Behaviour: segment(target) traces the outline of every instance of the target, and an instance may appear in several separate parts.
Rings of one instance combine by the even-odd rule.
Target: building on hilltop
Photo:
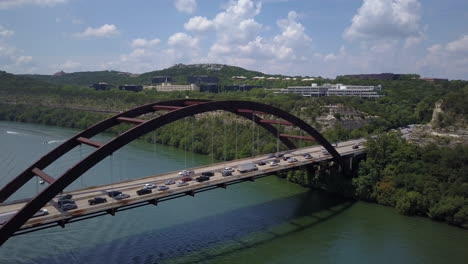
[[[248,78],[244,76],[232,76],[232,79],[237,80],[245,80]]]
[[[156,76],[152,78],[152,84],[171,83],[173,82],[173,80],[171,76],[170,76]]]
[[[308,97],[338,96],[354,96],[364,98],[377,98],[383,96],[380,95],[381,87],[380,85],[376,86],[364,86],[354,85],[332,84],[325,84],[322,86],[318,86],[315,82],[310,86],[290,86],[284,89],[280,89],[276,93],[293,93]]]
[[[130,91],[139,92],[143,90],[143,86],[141,85],[126,85],[128,84],[119,86],[119,89],[122,90]]]
[[[201,83],[218,83],[219,81],[220,80],[216,77],[204,75],[199,75],[201,76],[191,76],[187,77],[187,82],[190,83],[200,84]]]
[[[94,88],[96,90],[106,90],[104,91],[110,90],[111,86],[111,85],[105,82],[98,82],[100,83],[96,83],[89,86],[90,88]]]
[[[343,75],[343,77],[348,77],[357,79],[370,80],[395,80],[399,79],[402,75],[403,74],[384,73],[379,73],[381,74],[363,74],[347,75]]]
[[[218,93],[219,91],[219,85],[216,83],[203,83],[199,85],[199,91],[202,92]]]
[[[224,91],[249,91],[253,89],[254,88],[264,88],[261,86],[255,85],[237,84],[235,85],[225,85],[224,87]]]
[[[420,80],[424,80],[425,81],[434,83],[441,82],[448,82],[448,79],[436,78],[420,78]]]
[[[197,85],[193,84],[185,85],[181,85],[166,83],[162,83],[158,85],[151,85],[142,87],[145,89],[151,89],[155,90],[159,92],[163,92],[182,91],[200,91],[200,89]]]

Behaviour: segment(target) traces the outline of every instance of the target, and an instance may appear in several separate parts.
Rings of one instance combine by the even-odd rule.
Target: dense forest
[[[373,139],[368,137],[367,146],[367,158],[359,163],[359,168],[354,178],[337,174],[337,168],[322,168],[318,171],[315,167],[286,172],[282,175],[292,181],[315,188],[320,188],[358,199],[393,207],[401,214],[425,216],[438,221],[445,221],[451,224],[468,228],[468,145],[458,145],[454,147],[443,147],[432,144],[424,146],[420,146],[406,142],[399,133],[383,133]]]

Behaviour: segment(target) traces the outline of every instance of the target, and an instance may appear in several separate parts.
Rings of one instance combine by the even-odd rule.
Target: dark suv
[[[77,203],[73,200],[69,199],[63,199],[65,200],[60,200],[58,201],[58,205],[61,207],[66,204],[75,204]]]
[[[95,197],[95,198],[88,200],[89,205],[94,205],[102,203],[106,203],[107,201],[107,199],[102,197]]]
[[[201,182],[210,180],[210,177],[202,175],[202,176],[196,178],[197,183],[198,182]]]
[[[66,195],[59,196],[58,198],[59,202],[61,200],[68,200],[72,199],[72,195],[70,194],[64,194]]]
[[[143,195],[152,193],[152,190],[148,188],[143,188],[139,190],[138,189],[136,193],[139,195]]]
[[[114,197],[122,193],[123,192],[117,191],[108,191],[107,193],[109,197]]]
[[[200,175],[204,176],[208,176],[209,177],[214,176],[214,173],[210,171],[206,171],[208,172],[202,172],[202,174]]]

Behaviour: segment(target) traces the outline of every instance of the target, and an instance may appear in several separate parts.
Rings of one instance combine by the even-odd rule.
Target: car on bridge
[[[70,194],[64,194],[66,195],[62,195],[58,197],[59,202],[61,200],[68,200],[72,199],[73,196]]]
[[[185,177],[181,179],[182,182],[186,182],[194,180],[190,177]]]
[[[166,185],[170,185],[175,184],[175,181],[170,179],[171,180],[166,180],[164,184]]]
[[[352,147],[354,149],[359,149],[359,145],[360,147],[359,143],[355,143]]]
[[[304,153],[306,154],[303,154],[304,159],[312,159],[312,155],[308,153]]]
[[[289,163],[293,163],[299,161],[295,158],[293,157],[290,158],[286,161]]]
[[[122,192],[113,190],[114,191],[107,191],[107,195],[110,197],[114,197],[118,195],[122,194]]]
[[[32,217],[36,217],[48,215],[49,213],[47,209],[43,208],[41,209],[32,216]]]
[[[270,154],[269,153],[267,157],[270,158],[274,158],[275,156],[275,154],[271,153]]]
[[[284,154],[282,153],[276,153],[275,156],[276,158],[280,158],[284,156]]]
[[[130,196],[129,194],[121,193],[113,197],[114,199],[119,200],[125,199],[130,197]]]
[[[181,182],[183,181],[177,183],[177,187],[180,187],[189,185],[189,183],[187,182]]]
[[[138,193],[136,194],[140,195],[149,194],[153,192],[151,189],[146,188],[142,188],[136,192]]]
[[[59,207],[64,211],[68,211],[71,210],[76,209],[78,208],[76,204],[74,203],[71,203],[67,204],[63,204]]]
[[[136,191],[137,194],[141,196],[142,195],[148,194],[152,193],[152,190],[148,188],[143,188],[141,189]]]
[[[214,173],[210,171],[205,171],[207,172],[202,172],[201,175],[204,176],[208,176],[209,177],[214,176]]]
[[[197,183],[198,182],[202,182],[210,180],[210,177],[202,175],[202,176],[196,178]]]
[[[232,175],[232,171],[230,170],[224,170],[221,172],[222,176],[231,176]]]
[[[234,169],[231,167],[225,167],[224,170],[227,171],[234,172]]]
[[[157,187],[157,191],[164,191],[169,189],[169,187],[165,185],[161,185]]]
[[[107,199],[102,197],[95,197],[95,198],[88,200],[89,205],[94,205],[102,203],[106,203],[107,201]]]
[[[182,176],[190,176],[195,174],[196,173],[192,170],[184,170],[178,173],[178,174]]]
[[[325,149],[322,148],[321,151],[322,154],[325,155],[329,155],[329,152]]]
[[[156,188],[156,185],[152,183],[147,183],[149,184],[144,184],[143,188],[150,189]]]
[[[254,171],[258,170],[258,168],[255,164],[251,163],[246,163],[238,165],[238,171],[242,173]]]
[[[61,206],[67,204],[76,204],[76,202],[74,200],[70,199],[63,199],[65,200],[60,200],[58,201],[58,205]]]
[[[273,167],[278,166],[278,162],[271,161],[269,164],[270,167]]]
[[[256,163],[258,164],[256,165],[262,166],[266,165],[266,162],[264,161],[260,161]]]

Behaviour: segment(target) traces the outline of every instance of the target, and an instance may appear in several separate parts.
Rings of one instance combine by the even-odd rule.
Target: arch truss
[[[88,170],[117,150],[138,138],[165,125],[184,118],[206,112],[221,110],[227,111],[254,122],[268,131],[276,138],[278,136],[281,142],[290,149],[296,149],[295,144],[289,139],[313,140],[322,145],[332,156],[335,161],[344,169],[346,168],[343,159],[335,149],[319,132],[302,120],[287,112],[272,106],[260,103],[248,101],[215,101],[187,99],[183,100],[174,100],[147,104],[115,115],[79,133],[52,150],[29,167],[0,190],[0,203],[2,203],[34,177],[39,177],[49,185],[32,199],[0,228],[0,246],[17,231],[40,209]],[[80,144],[84,144],[94,147],[94,151],[66,171],[60,176],[55,178],[45,173],[44,169]],[[94,136],[122,123],[134,124],[131,128],[105,143],[92,140]],[[280,134],[274,125],[296,126],[310,136],[303,136]],[[157,111],[166,111],[166,113],[147,120],[137,117]],[[275,120],[260,117],[275,116]]]

